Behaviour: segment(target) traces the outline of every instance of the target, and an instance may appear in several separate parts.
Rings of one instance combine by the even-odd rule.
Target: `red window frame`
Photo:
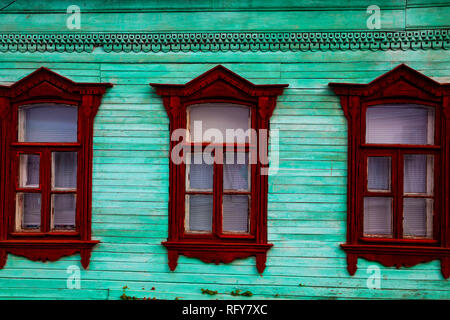
[[[408,267],[424,262],[440,259],[442,275],[447,279],[450,275],[450,234],[449,230],[450,213],[449,187],[450,173],[450,85],[438,83],[406,65],[402,64],[367,84],[335,83],[329,84],[338,96],[348,123],[348,191],[347,242],[341,245],[347,256],[347,270],[353,276],[357,269],[357,259],[361,258],[379,262],[385,266]],[[435,136],[433,145],[370,144],[365,142],[366,126],[366,111],[368,107],[382,104],[419,104],[434,108],[435,114]],[[434,154],[434,189],[433,196],[434,202],[433,239],[407,238],[402,236],[402,216],[403,180],[403,154]],[[391,159],[392,191],[388,194],[393,197],[393,237],[366,237],[363,233],[363,197],[369,195],[381,196],[379,192],[368,192],[367,187],[367,158],[373,155],[389,155]]]
[[[44,67],[42,67],[10,86],[0,86],[0,153],[1,157],[0,170],[0,176],[4,177],[0,183],[0,269],[6,264],[8,253],[23,256],[34,261],[55,261],[64,256],[80,253],[83,268],[88,268],[92,249],[99,241],[91,240],[91,206],[93,122],[103,95],[108,88],[113,86],[108,83],[76,83]],[[78,118],[77,141],[68,143],[38,142],[18,142],[18,115],[20,106],[36,104],[41,103],[51,103],[77,106]],[[50,199],[52,193],[66,193],[66,191],[51,191],[51,157],[53,151],[72,151],[77,152],[77,183],[76,192],[76,229],[72,231],[66,231],[50,230]],[[15,226],[15,194],[22,191],[41,193],[41,230],[36,232],[24,231],[16,231]],[[39,187],[33,190],[19,188],[18,181],[19,170],[18,166],[19,154],[40,154],[40,172]]]
[[[197,258],[207,263],[229,263],[236,259],[255,256],[258,273],[263,273],[266,262],[266,254],[272,245],[267,242],[267,206],[268,184],[267,176],[261,174],[261,169],[267,167],[264,161],[259,161],[251,166],[251,185],[250,234],[225,234],[221,232],[221,211],[220,200],[214,202],[214,213],[213,234],[189,234],[185,232],[184,220],[185,214],[185,173],[186,167],[185,163],[175,164],[169,158],[169,231],[168,240],[162,243],[168,250],[168,263],[171,271],[175,271],[179,255]],[[201,103],[230,103],[250,106],[251,110],[251,128],[256,130],[263,129],[269,129],[270,118],[275,107],[277,96],[281,95],[286,85],[256,85],[243,78],[222,66],[218,65],[200,76],[183,85],[171,84],[150,84],[162,98],[164,106],[169,116],[171,137],[175,129],[187,129],[187,108],[191,105]],[[223,164],[214,164],[214,199],[220,199],[223,186],[222,176]],[[233,145],[233,148],[249,150],[256,147],[249,145],[239,146]],[[182,139],[178,141],[170,141],[170,155],[173,149]]]

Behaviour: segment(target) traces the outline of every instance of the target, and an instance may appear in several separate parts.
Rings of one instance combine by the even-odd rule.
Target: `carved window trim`
[[[267,206],[268,184],[267,175],[260,174],[262,168],[267,168],[267,165],[262,165],[260,161],[254,165],[256,170],[251,180],[252,186],[252,208],[250,224],[256,226],[255,230],[251,237],[237,237],[214,239],[189,238],[184,236],[185,178],[185,163],[177,165],[169,160],[169,231],[168,240],[162,243],[168,251],[168,263],[171,271],[175,271],[179,255],[198,258],[207,263],[229,263],[236,259],[256,256],[256,264],[259,274],[265,270],[266,254],[272,245],[267,242]],[[170,120],[170,136],[177,129],[187,129],[187,107],[192,104],[221,102],[248,105],[252,110],[252,129],[269,129],[270,118],[275,107],[277,96],[281,95],[286,85],[256,85],[239,76],[222,66],[218,65],[200,76],[183,85],[177,84],[150,84],[163,99],[163,103]],[[169,158],[174,146],[180,141],[170,141]]]
[[[337,83],[329,84],[338,96],[348,123],[348,182],[347,203],[348,207],[347,224],[347,238],[346,243],[341,245],[347,256],[347,268],[351,276],[355,274],[357,267],[357,259],[361,258],[379,262],[385,266],[408,267],[424,262],[440,259],[443,278],[450,277],[450,231],[449,227],[450,215],[450,196],[450,84],[441,84],[429,78],[408,66],[402,64],[367,84]],[[362,204],[362,191],[365,185],[363,170],[365,170],[364,163],[365,120],[364,113],[365,108],[370,105],[385,103],[416,103],[434,107],[436,115],[436,137],[435,146],[430,146],[437,154],[440,159],[439,164],[435,169],[440,171],[439,181],[435,182],[440,186],[435,195],[439,210],[438,215],[438,225],[434,227],[435,232],[433,240],[402,239],[402,241],[390,240],[364,239],[362,235],[362,223],[363,219]]]
[[[10,86],[0,86],[0,176],[4,177],[0,183],[0,268],[3,268],[6,263],[8,253],[25,257],[34,261],[56,261],[62,257],[80,253],[82,266],[87,269],[92,249],[99,241],[91,239],[91,202],[92,182],[93,130],[94,118],[106,89],[113,86],[109,83],[76,83],[44,67],[42,67]],[[38,103],[52,103],[65,104],[77,106],[78,114],[78,142],[72,143],[50,143],[49,145],[76,150],[79,154],[78,159],[77,192],[77,224],[75,232],[40,232],[36,234],[29,232],[16,232],[14,227],[15,219],[15,183],[16,173],[12,173],[10,169],[14,162],[15,147],[21,151],[25,148],[30,148],[33,153],[33,144],[40,150],[51,150],[44,143],[32,143],[24,147],[28,143],[18,143],[17,128],[18,106]]]

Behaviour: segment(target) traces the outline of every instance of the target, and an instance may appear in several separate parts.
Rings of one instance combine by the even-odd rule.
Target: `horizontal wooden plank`
[[[206,12],[202,11],[194,12],[168,12],[164,11],[158,12],[105,12],[99,13],[83,12],[81,16],[81,32],[120,32],[124,30],[131,32],[170,32],[181,30],[185,32],[208,31],[212,30],[219,31],[296,31],[362,30],[366,29],[366,22],[368,15],[365,10],[351,10],[303,11],[292,10],[286,11],[224,11]],[[38,13],[30,12],[10,15],[3,12],[0,25],[3,32],[70,32],[66,25],[69,15],[64,11],[51,13],[42,12]],[[404,28],[405,22],[405,11],[401,9],[386,9],[381,16],[381,22],[384,30],[400,30]]]

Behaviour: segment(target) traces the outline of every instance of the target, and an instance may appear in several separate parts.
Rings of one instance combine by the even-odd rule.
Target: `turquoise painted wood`
[[[120,299],[126,285],[128,295],[166,299],[237,299],[229,293],[236,289],[252,291],[250,299],[450,299],[450,281],[443,278],[437,261],[401,269],[389,268],[360,259],[355,276],[349,276],[346,269],[345,253],[338,246],[345,241],[346,223],[347,126],[338,99],[328,88],[328,82],[368,82],[403,62],[440,82],[450,82],[450,56],[447,50],[306,51],[244,52],[131,52],[109,53],[97,47],[91,53],[45,52],[0,52],[0,84],[11,84],[41,66],[45,66],[75,81],[110,82],[115,85],[105,95],[94,125],[94,157],[92,217],[93,238],[102,242],[94,248],[89,270],[82,270],[78,256],[67,257],[52,263],[33,262],[10,254],[5,269],[0,270],[0,299]],[[205,264],[195,259],[180,257],[176,272],[169,271],[165,249],[160,243],[167,238],[169,122],[161,100],[147,83],[184,83],[217,65],[221,64],[257,84],[288,83],[289,87],[280,98],[271,121],[271,128],[279,130],[279,171],[269,178],[268,240],[275,245],[268,253],[267,267],[262,277],[257,274],[252,257],[225,265]],[[186,1],[157,1],[152,7],[146,1],[80,1],[82,29],[75,32],[246,31],[327,31],[366,30],[368,1],[346,1],[338,5],[336,1],[210,1],[194,1],[186,6]],[[0,32],[67,32],[65,11],[71,1],[18,2],[0,12]],[[448,27],[450,12],[449,1],[377,1],[381,9],[383,30],[435,29]],[[69,289],[67,284],[70,266],[80,267],[81,289]],[[381,269],[381,289],[371,289],[367,286],[373,265]],[[219,291],[216,296],[202,295],[201,288]]]

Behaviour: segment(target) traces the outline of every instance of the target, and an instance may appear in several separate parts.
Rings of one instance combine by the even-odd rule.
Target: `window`
[[[275,106],[277,96],[281,94],[285,85],[254,85],[222,66],[218,66],[184,85],[151,84],[163,98],[163,102],[169,116],[171,136],[169,174],[170,183],[169,218],[169,237],[163,244],[168,250],[169,266],[172,271],[176,268],[179,255],[198,258],[207,263],[228,263],[236,259],[255,256],[258,270],[261,274],[265,270],[266,253],[272,245],[267,242],[267,177],[262,169],[267,168],[268,164],[261,160],[257,153],[264,150],[267,154],[267,145],[260,141],[267,141],[263,136],[269,128],[269,120]],[[174,159],[181,154],[182,162]]]
[[[449,86],[437,83],[405,65],[401,65],[366,85],[334,83],[329,84],[341,98],[341,104],[348,122],[349,139],[348,144],[349,153],[348,166],[348,194],[347,243],[341,246],[347,254],[348,269],[350,274],[356,273],[357,257],[379,262],[387,266],[410,266],[437,259],[441,260],[442,273],[446,279],[450,274],[450,236],[448,228],[449,214],[449,187],[447,183],[450,179],[449,152],[450,123]]]
[[[209,103],[191,106],[187,107],[187,116],[189,120],[188,127],[190,134],[191,148],[187,152],[186,173],[185,232],[189,234],[202,233],[209,234],[213,237],[219,238],[226,235],[250,235],[251,189],[251,171],[248,135],[243,134],[250,128],[251,120],[251,111],[250,107],[242,105],[218,103]],[[214,149],[212,154],[205,154],[207,147],[197,148],[199,152],[195,152],[195,142],[204,143],[213,142],[208,139],[193,137],[195,123],[201,123],[204,130],[217,129],[221,134],[217,137],[223,141],[213,141],[222,145]],[[230,133],[227,137],[227,130],[238,130],[240,134],[233,140]],[[244,142],[239,147],[234,140]]]
[[[45,68],[41,68],[11,86],[0,87],[0,116],[1,124],[0,139],[2,158],[0,175],[5,178],[1,180],[0,241],[0,266],[3,267],[8,253],[24,256],[32,260],[56,260],[63,256],[80,253],[83,267],[87,268],[92,248],[99,241],[91,240],[90,213],[92,154],[92,139],[93,121],[103,94],[110,84],[75,83]]]

